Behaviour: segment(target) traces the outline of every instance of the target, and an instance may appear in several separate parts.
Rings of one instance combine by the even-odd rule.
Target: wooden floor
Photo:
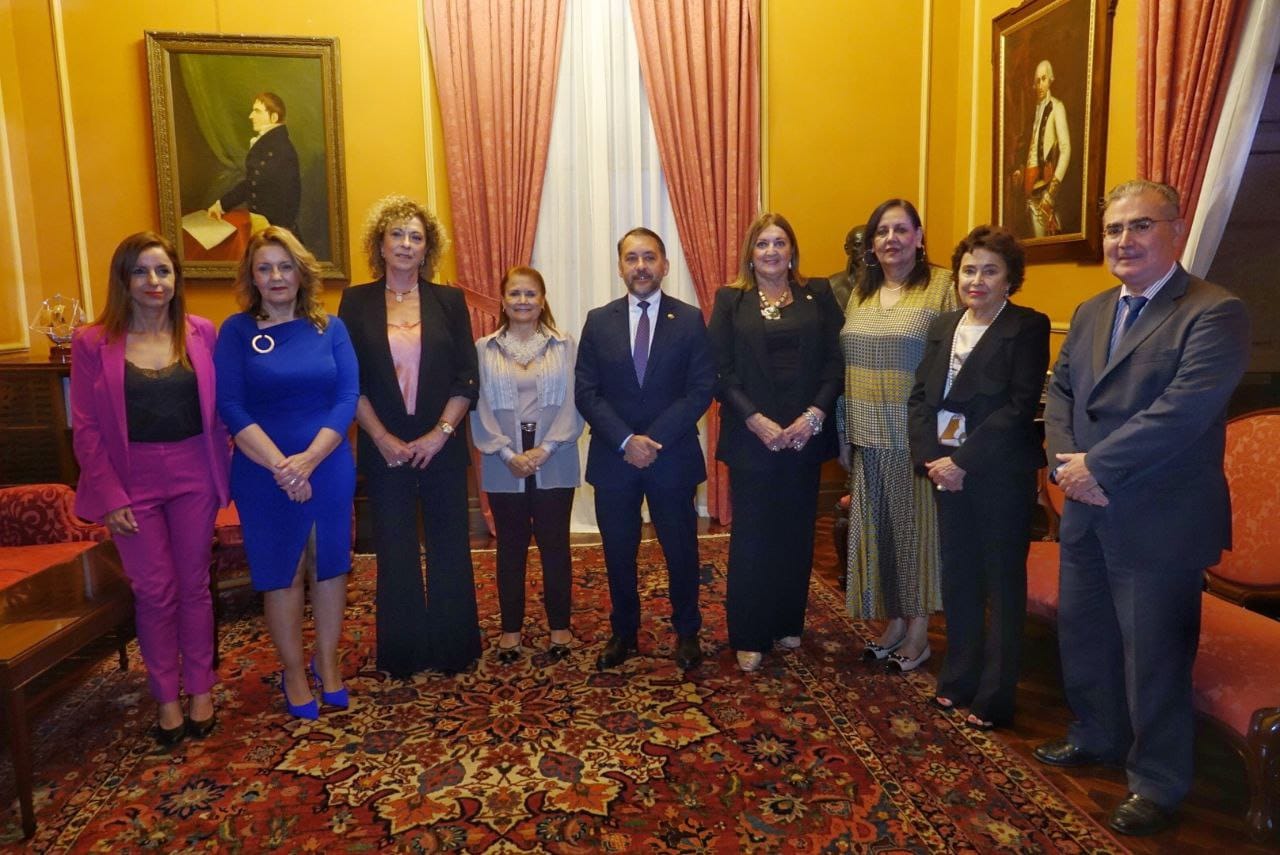
[[[1033,759],[1032,750],[1041,743],[1064,735],[1071,716],[1062,694],[1056,638],[1047,624],[1028,618],[1023,672],[1019,687],[1017,718],[1013,728],[999,731],[998,735],[1039,770],[1078,808],[1105,824],[1110,812],[1127,793],[1123,770],[1094,769],[1063,771],[1042,765]],[[1216,853],[1277,852],[1280,846],[1263,847],[1251,843],[1244,822],[1248,796],[1243,762],[1222,733],[1206,732],[1198,734],[1195,789],[1180,810],[1177,824],[1167,832],[1148,838],[1121,838],[1136,853]],[[829,521],[819,521],[815,546],[815,574],[831,585],[839,585],[844,563],[837,564]],[[944,625],[940,614],[931,621],[931,642],[935,655],[945,650]],[[926,665],[936,676],[943,657],[934,655]]]
[[[1056,640],[1050,628],[1029,618],[1023,675],[1019,687],[1017,719],[1014,728],[998,731],[998,736],[1038,769],[1079,809],[1105,825],[1110,812],[1128,791],[1122,770],[1093,769],[1062,771],[1041,765],[1032,758],[1032,751],[1040,743],[1063,736],[1070,719],[1061,689]],[[1211,853],[1220,854],[1280,852],[1280,843],[1262,847],[1250,841],[1244,822],[1248,796],[1243,763],[1225,736],[1206,728],[1197,738],[1195,786],[1172,829],[1150,838],[1120,838],[1136,853]],[[815,544],[815,576],[827,584],[839,586],[844,566],[836,560],[829,519],[818,520]],[[935,654],[926,665],[936,676],[945,646],[941,615],[931,622],[931,644]],[[574,544],[598,543],[597,535],[573,535]],[[493,547],[491,539],[473,536],[473,547]],[[702,521],[703,532],[722,532],[725,528]],[[653,535],[646,525],[646,537]]]

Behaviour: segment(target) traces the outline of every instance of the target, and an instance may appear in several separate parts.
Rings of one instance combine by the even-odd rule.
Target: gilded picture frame
[[[1104,192],[1112,24],[1117,0],[1029,0],[993,19],[993,221],[1010,228],[1023,242],[1030,262],[1069,260],[1092,261],[1101,260],[1100,201]]]
[[[228,35],[146,31],[145,36],[161,230],[177,247],[188,278],[233,278],[250,235],[268,224],[289,227],[316,257],[324,279],[350,279],[343,146],[339,47],[338,38]]]

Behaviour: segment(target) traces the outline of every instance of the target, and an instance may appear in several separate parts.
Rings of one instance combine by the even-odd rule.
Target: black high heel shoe
[[[157,724],[154,733],[155,738],[160,747],[167,749],[174,747],[183,740],[187,732],[187,726],[185,720],[173,728],[165,728]]]
[[[505,666],[511,665],[517,662],[521,659],[523,652],[522,647],[519,643],[511,647],[498,647],[496,657],[499,663]]]
[[[208,737],[216,727],[217,721],[216,711],[206,719],[202,720],[196,720],[189,717],[185,718],[185,727],[188,734],[196,739],[204,739]]]

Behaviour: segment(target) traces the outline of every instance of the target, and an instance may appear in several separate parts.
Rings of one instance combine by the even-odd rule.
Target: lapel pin
[[[812,294],[806,294],[806,299],[811,301],[813,298]]]
[[[675,318],[675,314],[670,312],[668,312],[666,316],[668,320],[674,320]]]

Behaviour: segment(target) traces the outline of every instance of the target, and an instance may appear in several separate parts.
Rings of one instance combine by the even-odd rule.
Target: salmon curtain
[[[424,10],[441,112],[459,283],[466,292],[475,334],[481,336],[494,331],[499,314],[499,281],[508,267],[531,262],[550,134],[564,17],[564,0],[425,0]]]
[[[424,11],[441,112],[459,284],[465,292],[474,335],[480,337],[495,331],[500,313],[500,278],[510,266],[529,264],[531,260],[550,136],[564,18],[564,0],[425,0]],[[495,531],[486,496],[480,492],[481,509],[491,534]],[[479,472],[479,453],[472,449],[473,464]]]
[[[1247,3],[1242,0],[1140,0],[1138,12],[1138,173],[1142,177],[1172,185],[1181,195],[1185,220],[1193,220],[1231,73],[1238,40],[1238,29]]]
[[[630,0],[647,96],[680,238],[704,316],[709,316],[717,287],[736,278],[738,250],[745,231],[756,213],[759,197],[759,0]],[[731,521],[728,472],[714,457],[720,424],[718,406],[713,405],[707,419],[708,472],[707,501],[709,514],[724,524]]]

